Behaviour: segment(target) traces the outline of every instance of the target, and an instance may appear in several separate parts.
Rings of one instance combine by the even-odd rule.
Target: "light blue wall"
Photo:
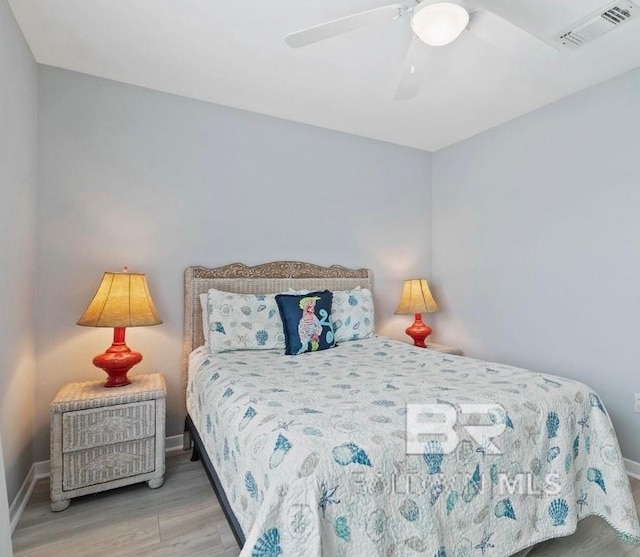
[[[640,414],[633,413],[633,392],[640,392],[638,347],[640,298],[640,70],[636,70],[434,154],[433,163],[433,275],[443,312],[437,316],[437,329],[442,340],[462,346],[469,355],[575,378],[591,385],[602,395],[613,419],[625,457],[640,461]]]
[[[169,384],[169,436],[182,432],[180,373],[183,312],[182,273],[189,264],[220,265],[237,261],[253,264],[285,258],[374,269],[379,330],[403,338],[406,319],[392,317],[404,277],[430,273],[431,156],[427,153],[47,67],[40,67],[39,174],[38,370],[36,427],[36,460],[48,458],[48,404],[58,388],[70,380],[102,379],[104,373],[91,365],[91,358],[110,344],[110,331],[79,328],[75,324],[105,270],[117,270],[123,265],[146,273],[164,325],[127,331],[129,345],[143,352],[145,360],[135,369],[139,372],[155,370],[165,373]]]
[[[34,340],[33,311],[35,272],[35,198],[37,175],[37,66],[6,1],[0,0],[0,282],[0,430],[3,444],[6,479],[9,501],[15,497],[33,462],[32,437],[34,406]]]

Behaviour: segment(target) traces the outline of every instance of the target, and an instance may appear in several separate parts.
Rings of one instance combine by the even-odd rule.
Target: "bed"
[[[276,350],[211,353],[204,345],[199,295],[211,288],[244,294],[265,294],[298,290],[373,288],[371,271],[282,261],[253,267],[237,264],[219,268],[189,267],[185,272],[185,337],[183,371],[189,445],[193,441],[244,556],[273,557],[280,555],[347,555],[508,556],[549,538],[573,534],[578,520],[591,515],[601,516],[628,543],[640,543],[640,529],[624,465],[607,411],[595,391],[579,382],[499,364],[424,350],[381,337],[349,342],[316,353],[287,356]],[[443,449],[442,436],[424,441],[422,453],[407,455],[407,412],[413,403],[431,405],[462,417],[455,427],[460,440],[451,451]],[[501,432],[497,437],[477,435],[493,426]],[[493,409],[483,416],[476,404]]]

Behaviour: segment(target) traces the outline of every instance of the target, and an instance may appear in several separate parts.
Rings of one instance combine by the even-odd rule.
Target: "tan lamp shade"
[[[403,290],[400,302],[394,314],[411,314],[432,313],[440,311],[431,293],[426,279],[409,279],[404,282]]]
[[[118,272],[119,273],[106,272],[93,299],[76,324],[83,326],[122,328],[157,325],[162,323],[150,295],[145,275],[140,273]]]

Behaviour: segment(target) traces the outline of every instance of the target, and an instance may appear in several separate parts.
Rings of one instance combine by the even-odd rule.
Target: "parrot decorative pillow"
[[[295,355],[331,348],[335,346],[334,332],[330,317],[333,295],[329,290],[298,295],[280,294],[276,295],[276,300],[283,323],[286,350],[284,354]]]

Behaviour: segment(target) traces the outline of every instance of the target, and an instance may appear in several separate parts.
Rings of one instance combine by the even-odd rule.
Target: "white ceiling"
[[[430,151],[437,150],[579,90],[640,65],[640,17],[576,51],[562,51],[534,64],[492,47],[466,32],[452,45],[438,50],[417,98],[402,103],[392,99],[411,34],[408,18],[361,30],[300,49],[289,49],[282,40],[286,34],[321,22],[391,3],[395,0],[9,0],[37,62],[154,89]],[[606,4],[607,0],[484,0],[484,6],[541,37],[549,37]]]

